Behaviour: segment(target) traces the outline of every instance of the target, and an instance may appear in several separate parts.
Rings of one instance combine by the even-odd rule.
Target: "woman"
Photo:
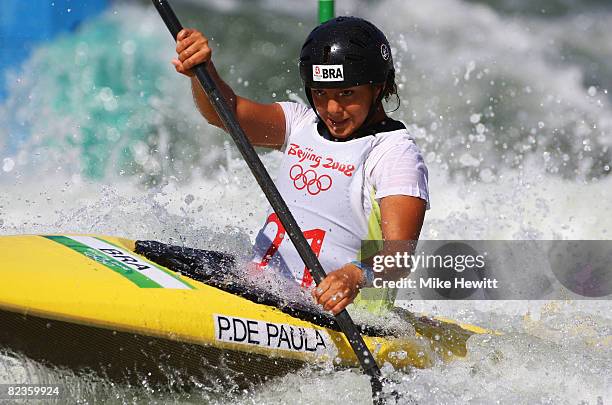
[[[322,24],[313,30],[304,43],[300,57],[300,73],[311,108],[291,102],[263,104],[238,96],[218,75],[211,59],[212,51],[205,36],[193,29],[184,29],[177,36],[177,59],[171,61],[178,72],[191,77],[193,94],[197,107],[210,124],[224,128],[191,69],[198,64],[208,62],[207,69],[217,83],[252,145],[284,150],[284,156],[276,184],[326,272],[327,277],[311,294],[324,309],[336,314],[354,301],[361,288],[371,286],[373,275],[371,269],[361,263],[362,240],[417,241],[428,204],[427,171],[420,153],[403,123],[390,119],[384,111],[382,101],[397,93],[393,63],[389,44],[383,33],[372,24],[362,19],[353,17],[339,17]],[[270,213],[256,241],[254,262],[261,268],[273,268],[308,288],[312,282],[310,275],[274,213]],[[391,304],[395,297],[386,293],[375,302]]]

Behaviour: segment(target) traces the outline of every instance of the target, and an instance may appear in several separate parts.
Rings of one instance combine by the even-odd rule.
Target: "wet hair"
[[[398,87],[395,81],[395,71],[391,70],[387,76],[387,79],[385,83],[382,92],[382,97],[388,103],[392,96],[396,96],[395,97],[397,104],[396,108],[388,112],[392,112],[397,111],[400,107],[401,101],[398,92]]]

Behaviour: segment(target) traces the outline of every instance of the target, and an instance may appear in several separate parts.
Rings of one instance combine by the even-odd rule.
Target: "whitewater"
[[[428,166],[431,209],[427,212],[421,238],[425,240],[608,240],[612,231],[612,179],[610,175],[612,134],[612,45],[608,37],[612,8],[604,1],[547,0],[536,8],[529,1],[395,0],[361,1],[339,4],[337,13],[358,14],[379,24],[389,37],[398,71],[402,104],[391,116],[410,125]],[[267,211],[266,200],[228,136],[204,123],[192,104],[189,82],[175,73],[170,63],[174,47],[157,14],[147,1],[115,2],[105,14],[83,25],[79,30],[38,47],[23,65],[9,73],[8,96],[0,105],[0,235],[58,233],[106,234],[222,251],[246,258]],[[399,372],[383,366],[383,371],[406,403],[606,404],[612,401],[612,304],[604,299],[451,301],[402,299],[397,304],[413,311],[445,317],[503,332],[470,338],[467,359],[422,370]],[[187,24],[201,29],[212,38],[215,62],[222,76],[241,94],[262,101],[303,100],[296,62],[299,46],[314,23],[314,8],[300,2],[191,0],[177,3],[176,8]],[[81,403],[254,403],[370,403],[370,384],[360,371],[308,367],[249,391],[197,385],[192,391],[171,392],[143,381],[139,386],[121,386],[102,377],[49,368],[0,347],[0,382],[63,382]],[[282,154],[259,149],[261,159],[274,177]],[[517,267],[516,277],[531,277]]]

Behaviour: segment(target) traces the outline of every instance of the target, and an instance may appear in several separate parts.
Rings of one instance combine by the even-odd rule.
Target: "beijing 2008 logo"
[[[324,175],[318,176],[314,170],[310,169],[305,171],[300,164],[296,164],[291,167],[289,174],[291,180],[293,180],[295,188],[299,190],[306,189],[310,195],[316,195],[331,188],[332,184],[332,178],[328,175]]]

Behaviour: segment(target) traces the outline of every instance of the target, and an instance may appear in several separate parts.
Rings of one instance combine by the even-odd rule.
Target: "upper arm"
[[[381,148],[373,156],[375,163],[371,172],[371,179],[376,190],[375,198],[380,200],[382,233],[385,240],[418,240],[423,223],[426,210],[429,206],[428,172],[420,152],[412,140],[406,138],[402,139],[387,138],[391,142],[388,147]]]
[[[376,190],[375,198],[379,199],[393,195],[403,195],[417,197],[421,198],[427,202],[426,206],[429,207],[428,171],[421,153],[412,141],[408,141],[395,144],[390,148],[378,153],[373,160],[376,162],[371,171],[371,177]]]
[[[414,253],[423,223],[426,207],[426,202],[421,198],[403,195],[393,195],[382,198],[380,203],[382,232],[383,236],[383,255],[394,256],[397,254],[407,253],[411,255]],[[404,277],[408,276],[407,268],[403,267],[385,268],[385,277],[391,280],[398,280]]]
[[[426,201],[420,198],[404,195],[393,195],[382,198],[380,203],[382,232],[384,240],[395,240],[414,241],[418,240],[423,223],[426,209]]]
[[[278,103],[266,104],[261,104],[239,96],[237,96],[236,103],[236,115],[241,126],[245,132],[250,142],[255,146],[262,146],[276,149],[280,149],[284,143],[286,130],[285,117],[282,107]]]

